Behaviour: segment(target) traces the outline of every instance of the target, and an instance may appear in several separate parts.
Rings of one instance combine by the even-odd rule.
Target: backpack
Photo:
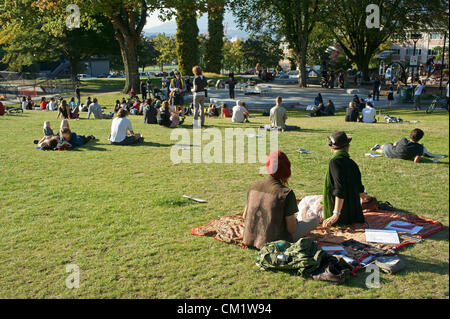
[[[199,78],[201,79],[200,83],[196,83],[197,85],[197,92],[201,92],[206,90],[206,88],[208,85],[207,78],[202,75],[200,75]]]
[[[314,271],[318,270],[325,261],[326,263],[327,256],[326,252],[318,249],[318,244],[310,238],[302,238],[294,244],[282,240],[265,244],[260,250],[257,259],[257,266],[265,270],[276,270],[295,271],[299,275],[305,277],[310,277]]]

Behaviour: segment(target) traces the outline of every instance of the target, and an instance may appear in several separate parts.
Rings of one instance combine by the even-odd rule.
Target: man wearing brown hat
[[[358,165],[350,158],[349,151],[350,145],[352,138],[347,136],[345,132],[335,132],[328,139],[328,143],[333,152],[333,155],[330,161],[328,170],[326,174],[323,197],[323,210],[324,218],[323,227],[330,227],[336,224],[342,226],[365,222],[361,204],[361,199],[368,201],[369,197],[365,193],[365,189],[361,180],[361,174]]]

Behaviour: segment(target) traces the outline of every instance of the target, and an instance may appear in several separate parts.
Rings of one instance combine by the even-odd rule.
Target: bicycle
[[[434,100],[433,101],[427,109],[426,112],[428,114],[434,113],[435,109],[440,108],[447,110],[448,113],[449,111],[449,109],[447,103],[447,99],[439,96],[434,96]]]

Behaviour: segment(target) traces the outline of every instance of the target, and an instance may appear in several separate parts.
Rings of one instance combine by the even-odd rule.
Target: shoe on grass
[[[375,146],[371,148],[371,151],[375,151],[381,148],[381,145],[380,144],[376,144]]]

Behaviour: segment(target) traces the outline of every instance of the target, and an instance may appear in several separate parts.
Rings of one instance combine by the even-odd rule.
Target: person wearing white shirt
[[[447,82],[446,91],[447,108],[447,112],[449,109],[449,82]]]
[[[48,110],[51,111],[56,111],[57,107],[56,106],[56,102],[54,98],[51,98],[51,99],[48,105]]]
[[[27,102],[25,95],[22,100],[22,110],[24,111],[26,110],[28,105],[28,100]]]
[[[233,109],[232,122],[235,123],[241,123],[248,122],[248,120],[249,114],[247,110],[244,106],[242,101],[237,101],[236,105]]]
[[[122,108],[117,112],[117,116],[112,122],[111,133],[109,139],[112,145],[130,145],[135,144],[139,142],[143,142],[144,137],[139,134],[135,134],[133,130],[132,125],[130,120],[126,118],[128,115],[128,111]]]
[[[421,97],[423,94],[425,89],[425,85],[423,85],[421,81],[419,81],[417,86],[415,89],[414,94],[415,110],[417,111],[421,109]]]
[[[366,106],[362,111],[362,122],[365,123],[375,123],[377,122],[375,118],[376,116],[376,111],[372,104],[368,102],[367,104],[366,102]]]

